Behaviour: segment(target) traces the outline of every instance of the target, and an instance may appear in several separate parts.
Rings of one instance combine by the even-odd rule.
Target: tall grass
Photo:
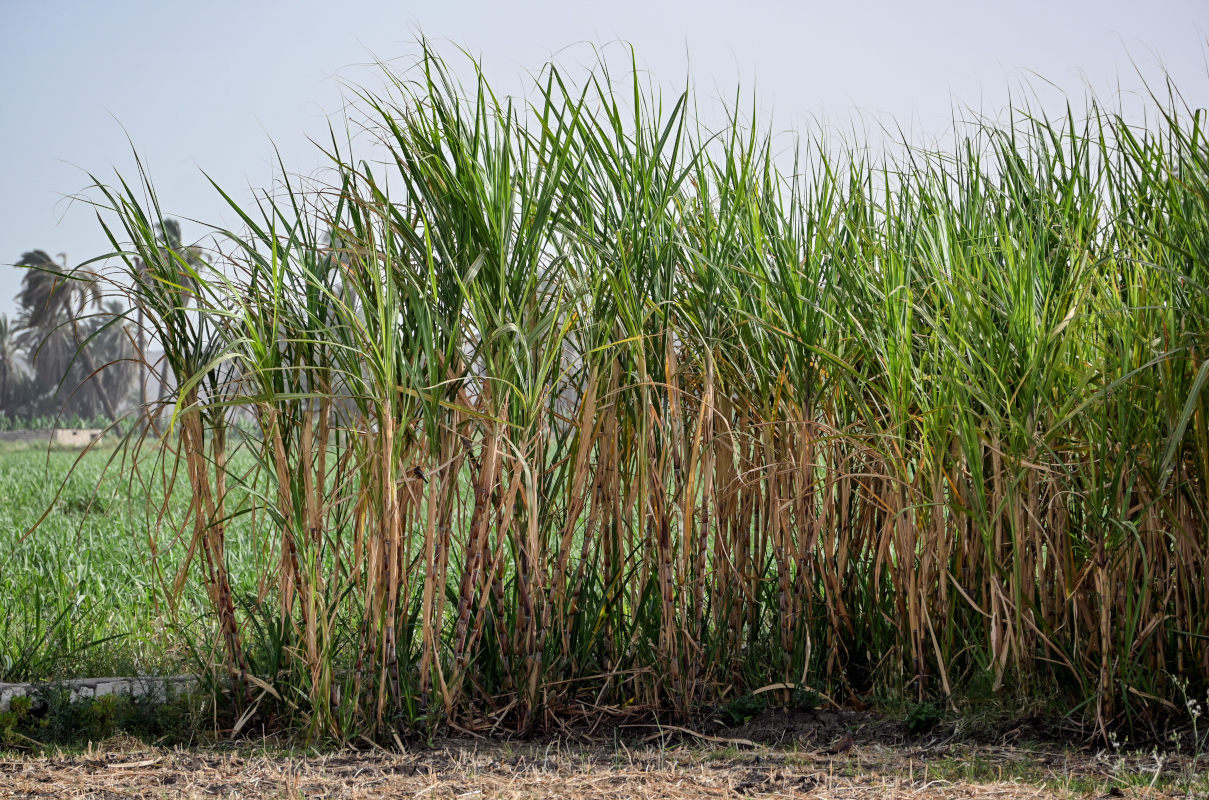
[[[1203,111],[1155,99],[1153,127],[1138,130],[1099,104],[1055,120],[1018,112],[1005,127],[977,123],[943,153],[903,147],[871,162],[860,151],[806,139],[790,161],[765,130],[736,112],[720,133],[696,122],[689,93],[668,99],[602,67],[578,83],[548,65],[529,104],[496,96],[480,73],[465,87],[427,46],[417,68],[358,98],[381,158],[359,160],[333,135],[330,184],[316,190],[288,177],[251,208],[228,198],[243,227],[221,232],[200,263],[160,244],[161,213],[148,185],[104,188],[104,223],[126,266],[114,278],[164,350],[174,380],[165,470],[178,458],[192,493],[188,580],[207,586],[220,661],[251,708],[268,696],[294,711],[312,736],[345,738],[443,722],[474,730],[527,730],[558,713],[605,705],[692,710],[771,683],[825,688],[840,699],[878,690],[935,699],[975,685],[1052,686],[1099,726],[1154,720],[1173,710],[1174,682],[1209,686],[1209,597],[1205,483],[1209,460],[1204,330],[1209,303],[1209,156]],[[278,554],[250,614],[233,602],[224,533],[234,514],[247,514]],[[238,442],[256,452],[255,476],[233,472],[228,455]],[[249,654],[249,635],[276,642],[271,659]],[[232,507],[232,485],[268,487]]]

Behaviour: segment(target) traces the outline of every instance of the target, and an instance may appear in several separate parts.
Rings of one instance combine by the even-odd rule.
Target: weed
[[[732,726],[742,725],[763,711],[768,707],[768,698],[764,695],[745,694],[732,700],[719,707],[719,711],[723,718]]]
[[[904,719],[904,727],[913,734],[924,733],[933,729],[944,719],[944,710],[933,702],[921,702],[911,705]]]

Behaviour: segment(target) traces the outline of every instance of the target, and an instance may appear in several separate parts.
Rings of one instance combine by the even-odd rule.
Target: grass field
[[[0,445],[0,551],[5,555],[0,580],[0,682],[37,681],[80,676],[173,674],[197,672],[199,661],[192,649],[204,627],[189,624],[204,614],[203,596],[197,591],[184,592],[175,611],[165,602],[184,549],[169,525],[157,525],[164,491],[129,483],[133,474],[111,445],[87,451],[48,449],[44,446]],[[237,586],[254,596],[256,560],[239,549],[239,526],[232,526],[232,573]],[[169,507],[182,514],[184,500]]]

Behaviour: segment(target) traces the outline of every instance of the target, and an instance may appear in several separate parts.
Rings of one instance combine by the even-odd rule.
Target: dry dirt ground
[[[81,753],[34,757],[11,754],[0,757],[0,798],[341,798],[450,798],[461,800],[492,798],[824,798],[1010,798],[1209,797],[1209,784],[1190,758],[1150,754],[1125,757],[1092,752],[1062,752],[998,745],[938,745],[921,749],[844,740],[819,750],[717,741],[679,735],[661,746],[658,739],[642,746],[620,744],[506,744],[469,741],[443,742],[434,747],[393,753],[382,749],[311,755],[246,744],[221,748],[170,749],[151,747],[132,739],[108,740]]]

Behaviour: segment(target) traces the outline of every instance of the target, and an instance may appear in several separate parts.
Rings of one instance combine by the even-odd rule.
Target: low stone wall
[[[26,696],[35,696],[41,691],[57,689],[69,691],[71,701],[93,699],[109,695],[126,695],[163,702],[195,690],[199,684],[197,677],[185,675],[162,677],[112,677],[86,678],[40,683],[0,683],[0,712],[8,711],[14,698]]]
[[[50,431],[24,430],[12,430],[10,431],[0,431],[0,443],[37,444],[35,443],[48,444],[50,439]]]

